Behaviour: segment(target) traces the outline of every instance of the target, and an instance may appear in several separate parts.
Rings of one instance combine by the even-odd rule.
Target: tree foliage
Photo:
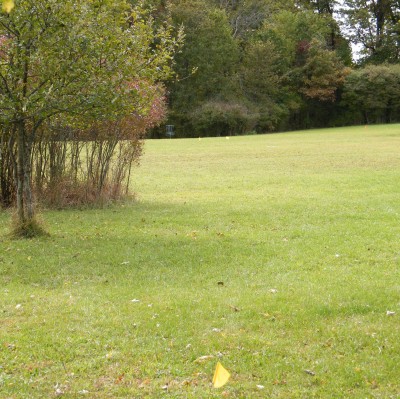
[[[0,13],[0,124],[2,140],[7,140],[15,174],[18,219],[22,225],[30,224],[35,215],[32,187],[32,151],[40,132],[56,120],[64,127],[68,126],[82,129],[95,121],[114,121],[134,113],[139,115],[147,113],[154,99],[144,95],[139,86],[145,87],[167,77],[170,73],[171,58],[177,44],[168,25],[155,28],[150,15],[138,7],[132,7],[127,1],[91,0],[78,2],[72,1],[43,0],[39,2],[32,0],[20,0],[15,8],[9,13]]]
[[[241,110],[241,128],[235,132],[239,135],[243,130],[272,131],[282,129],[304,127],[293,115],[307,111],[308,107],[315,108],[315,101],[322,103],[335,102],[347,68],[351,63],[351,53],[349,43],[341,33],[333,14],[335,2],[251,0],[247,1],[209,0],[200,2],[196,0],[172,0],[169,10],[175,26],[183,26],[185,31],[185,44],[176,61],[177,80],[168,84],[169,124],[176,125],[178,135],[186,136],[205,135],[217,135],[230,130],[226,121],[230,115],[235,119],[238,115],[232,109]]]
[[[370,65],[362,69],[352,71],[346,79],[344,87],[343,102],[353,113],[354,123],[389,123],[395,120],[399,120],[400,114],[400,65]]]
[[[398,62],[400,54],[400,3],[396,0],[345,0],[342,12],[346,19],[346,30],[351,40],[355,43],[362,45],[361,51],[366,62],[371,62],[377,64],[384,62],[389,62],[394,63]]]
[[[175,124],[178,124],[189,133],[194,128],[192,116],[194,112],[199,115],[204,104],[210,101],[223,101],[232,99],[236,97],[236,85],[235,76],[240,55],[238,44],[232,36],[229,22],[225,13],[221,10],[206,6],[203,2],[181,0],[171,7],[172,19],[176,25],[183,25],[185,30],[185,43],[183,49],[176,57],[176,80],[168,85],[170,93],[169,100],[171,111],[171,117]]]
[[[300,91],[305,97],[322,101],[328,101],[332,102],[336,100],[336,93],[339,87],[343,85],[345,77],[349,70],[344,68],[343,64],[337,55],[333,52],[326,49],[322,43],[314,38],[308,45],[306,51],[307,53],[305,62],[302,71],[302,84]]]

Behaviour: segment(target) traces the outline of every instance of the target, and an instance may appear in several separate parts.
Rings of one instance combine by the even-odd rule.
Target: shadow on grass
[[[110,284],[126,279],[154,282],[171,279],[178,274],[189,274],[192,269],[214,270],[218,265],[241,264],[246,256],[251,256],[252,248],[247,248],[235,234],[234,225],[226,225],[225,218],[219,219],[217,213],[207,214],[206,206],[202,209],[189,205],[176,205],[156,203],[135,203],[100,209],[49,211],[43,214],[52,236],[35,238],[30,240],[14,241],[3,238],[0,242],[1,253],[0,268],[0,278],[5,284],[10,283],[37,284],[51,289],[60,287],[67,282],[80,282]]]

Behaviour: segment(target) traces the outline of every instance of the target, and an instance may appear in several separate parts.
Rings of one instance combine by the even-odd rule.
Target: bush
[[[347,106],[352,123],[385,123],[396,122],[400,120],[400,65],[369,65],[367,67],[353,71],[347,76],[344,87],[343,100],[343,105]]]
[[[195,132],[207,136],[214,136],[243,134],[253,129],[257,121],[258,115],[251,112],[246,106],[242,104],[226,102],[210,101],[201,106],[192,113],[192,120]]]
[[[165,106],[164,91],[162,87],[145,85],[145,91],[137,83],[133,83],[142,97],[148,100],[149,108],[113,121],[106,120],[93,122],[89,127],[79,129],[70,127],[64,120],[56,120],[41,127],[33,144],[31,161],[33,190],[37,202],[48,207],[61,208],[88,205],[102,205],[129,195],[129,186],[132,167],[137,164],[142,153],[143,139],[147,130],[161,123],[165,116]],[[13,165],[6,134],[0,134],[0,202],[7,206],[12,206],[14,199]],[[23,225],[20,230],[27,227]]]

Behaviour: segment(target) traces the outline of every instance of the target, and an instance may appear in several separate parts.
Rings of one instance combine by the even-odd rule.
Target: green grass
[[[58,394],[65,398],[400,398],[400,124],[312,131],[248,137],[147,141],[141,167],[134,172],[134,187],[139,201],[100,210],[45,211],[43,215],[51,236],[38,239],[13,241],[6,237],[9,214],[0,212],[0,398],[52,398]],[[213,389],[210,383],[218,359],[233,374],[225,388]],[[202,362],[195,360],[206,355],[215,356]],[[387,310],[397,313],[388,317]]]

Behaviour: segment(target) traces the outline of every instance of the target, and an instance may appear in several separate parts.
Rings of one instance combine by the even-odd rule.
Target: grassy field
[[[52,237],[25,241],[11,241],[6,237],[9,214],[0,211],[0,398],[247,398],[400,398],[400,125],[348,128],[245,137],[147,141],[141,167],[134,171],[134,187],[138,201],[105,209],[53,211],[42,212]],[[221,389],[212,388],[211,379],[218,360],[231,372],[231,380]]]

